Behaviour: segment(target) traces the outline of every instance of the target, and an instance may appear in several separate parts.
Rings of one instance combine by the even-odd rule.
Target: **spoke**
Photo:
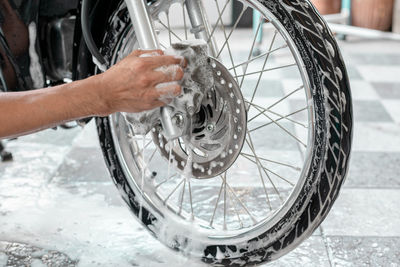
[[[301,126],[307,129],[309,127],[302,123],[289,118],[291,116],[304,111],[308,109],[308,107],[303,108],[299,110],[293,112],[287,115],[282,115],[274,111],[265,109],[258,105],[246,101],[246,103],[255,107],[257,107],[264,112],[268,112],[277,116],[280,117],[280,118],[275,121],[287,120],[293,123]],[[273,124],[273,122],[269,122],[265,124],[249,131],[250,132],[257,130],[260,128],[262,128],[271,124]],[[261,115],[261,114],[262,113],[258,114]]]
[[[167,18],[167,22],[168,26],[165,26],[161,21],[160,19],[160,22],[165,28],[167,28],[168,31],[169,41],[170,46],[172,43],[171,31],[170,24],[169,15],[169,11],[167,11],[166,14]]]
[[[247,6],[243,6],[242,10],[236,21],[231,30],[223,45],[217,55],[216,58],[220,58],[219,57],[228,41],[230,38],[233,32],[236,28],[239,22],[247,9]]]
[[[142,139],[143,141],[143,147],[140,151],[136,153],[136,155],[139,154],[141,154],[144,160],[144,152],[147,147],[154,141],[152,140],[150,140],[146,145],[145,140],[146,139]]]
[[[296,66],[297,66],[297,63],[294,63],[286,65],[273,68],[262,70],[264,71],[258,71],[245,74],[241,75],[239,75],[233,78],[245,77],[243,76],[249,76],[257,74],[264,72],[267,72],[276,70],[289,67]]]
[[[285,178],[273,171],[268,168],[265,167],[264,169],[272,174],[276,176],[282,180],[286,182],[292,186],[296,186],[294,184]]]
[[[258,157],[260,160],[272,163],[283,166],[291,168],[297,171],[301,171],[301,169],[302,168],[298,167],[285,163],[276,161],[268,159],[258,156]],[[244,156],[250,157],[254,158],[254,156],[243,152],[239,153],[242,154]]]
[[[212,217],[210,221],[210,225],[212,228],[213,223],[217,208],[218,208],[218,204],[221,197],[222,190],[224,185],[225,181],[223,181],[220,188],[217,200],[215,204],[215,205]]]
[[[226,196],[227,198],[226,183],[226,171],[224,174],[224,220],[223,229],[226,230],[227,228],[226,222],[227,208],[227,201]]]
[[[258,223],[254,216],[253,216],[243,202],[237,195],[229,184],[227,184],[227,186],[229,190],[235,198],[239,203],[243,209],[248,215],[252,220],[254,225]]]
[[[250,60],[253,54],[254,49],[261,26],[263,24],[263,20],[261,16],[258,23],[258,26],[256,32],[255,32],[252,44],[248,57],[248,61]],[[244,77],[243,77],[240,84],[240,90],[242,90],[243,83],[244,81]],[[247,72],[248,66],[247,64],[244,68],[243,73],[246,74]],[[237,68],[233,66],[232,68],[236,69]]]
[[[186,179],[182,179],[180,183],[174,188],[164,201],[164,206],[169,199],[177,190],[182,184],[185,180]]]
[[[132,140],[137,141],[142,141],[149,140],[149,143],[145,146],[144,144],[144,149],[153,141],[152,138],[147,138],[146,140],[146,135],[141,135],[141,137],[138,136],[140,135],[135,135],[132,125],[128,120],[124,114],[123,113],[119,113],[120,117],[121,115],[125,122],[125,123],[128,127],[129,133],[127,133],[127,137]],[[142,153],[142,151],[140,152],[135,152],[135,155],[137,155],[137,153]]]
[[[241,228],[243,228],[243,226],[244,226],[239,214],[238,210],[237,209],[236,204],[233,200],[232,196],[233,196],[232,192],[229,191],[230,194],[228,194],[230,201],[232,204],[236,215]]]
[[[253,101],[260,84],[262,77],[264,73],[265,68],[269,58],[269,54],[268,54],[265,59],[262,69],[262,71],[259,76],[257,82],[255,89],[254,89],[252,97],[250,101],[252,103]],[[278,31],[276,30],[273,37],[270,45],[269,50],[271,50],[275,42]],[[248,109],[249,111],[250,106],[249,104]],[[243,75],[243,81],[244,79],[245,75],[244,77]]]
[[[183,1],[182,4],[182,9],[184,24],[185,35],[185,39],[188,40],[188,31],[186,18],[185,7],[185,1]]]
[[[212,31],[211,32],[209,38],[208,36],[207,44],[209,44],[212,39],[213,36],[215,31],[218,27],[220,20],[221,22],[222,17],[220,16],[216,22],[214,26]],[[230,0],[227,0],[222,10],[222,14],[224,13],[226,8],[230,2]]]
[[[143,164],[141,171],[141,182],[140,189],[141,197],[139,203],[140,208],[139,213],[139,218],[142,218],[143,202],[144,192],[143,190],[144,186],[145,170],[147,167],[147,165],[145,161],[145,151],[146,145],[145,147],[146,141],[146,137],[147,136],[143,135],[143,148],[141,153]]]
[[[171,170],[171,166],[172,162],[171,163],[172,150],[173,144],[170,144],[170,142],[166,143],[169,144],[169,149],[168,162],[167,173],[167,177],[171,176],[170,175]]]
[[[246,61],[239,64],[235,66],[230,68],[229,70],[240,67],[240,66],[247,65],[252,62],[263,57],[271,54],[277,51],[285,48],[288,47],[286,43],[285,45],[284,45],[273,50],[268,51],[263,54],[260,55],[253,58],[250,58]]]
[[[267,177],[274,189],[274,190],[277,194],[281,201],[282,204],[283,200],[283,199],[279,191],[275,185],[275,183],[273,182],[265,168],[262,165],[262,168]],[[250,159],[243,155],[241,156],[243,156],[254,163],[257,164],[262,164],[258,161],[258,163],[257,162]],[[259,160],[257,159],[256,157],[256,160]]]
[[[156,189],[160,187],[162,185],[169,181],[177,175],[178,174],[175,174],[167,178],[163,181],[154,187],[156,188]]]
[[[269,173],[273,174],[279,178],[286,182],[292,186],[294,186],[294,184],[280,175],[271,170],[270,169],[263,166],[261,167],[264,169],[266,170],[264,171],[271,172]],[[240,156],[242,156],[246,159],[252,162],[257,165],[257,163],[253,160],[243,155]]]
[[[224,23],[222,19],[222,15],[220,11],[219,5],[217,0],[215,0],[216,5],[218,13],[219,13],[219,17],[221,17],[221,25],[224,35],[225,39],[227,40],[227,37],[225,28]],[[227,41],[227,44],[228,51],[232,66],[236,65],[234,63],[234,62],[230,46],[229,41]],[[237,76],[237,73],[235,68],[234,71],[235,76]],[[236,79],[238,83],[238,79],[236,77]]]
[[[188,183],[189,195],[190,200],[191,216],[192,221],[194,218],[194,212],[193,207],[192,196],[191,183],[189,179]]]
[[[148,166],[151,162],[152,161],[154,156],[157,151],[157,148],[155,148],[148,160],[146,165]]]
[[[180,215],[182,211],[182,209],[184,197],[186,186],[186,179],[184,179],[184,183],[183,184],[181,193],[180,198],[179,210],[178,214]]]
[[[168,30],[169,34],[169,41],[171,45],[172,43],[172,35],[174,35],[179,41],[183,41],[182,40],[175,32],[170,29],[170,26],[169,15],[167,17],[167,22],[168,26],[166,25],[161,21],[158,22],[162,25],[162,26]],[[166,13],[168,14],[170,13]]]
[[[303,89],[304,87],[304,85],[301,86],[288,94],[277,101],[271,105],[264,109],[264,111],[250,119],[249,121],[248,119],[248,123],[252,121],[256,118],[263,114],[265,114],[266,111],[272,109],[270,108],[274,107],[292,95],[297,92]]]
[[[246,142],[252,151],[252,152],[255,157],[257,161],[257,163],[256,163],[259,173],[260,177],[263,187],[266,196],[266,200],[268,205],[271,211],[272,209],[272,208],[267,190],[263,176],[261,171],[262,165],[260,164],[255,151],[254,148],[253,143],[251,137],[249,133],[247,133],[249,138],[250,139],[246,139]]]
[[[295,139],[295,140],[301,144],[306,148],[307,148],[307,145],[304,143],[297,137],[283,126],[280,123],[273,119],[269,116],[267,114],[263,113],[263,115],[267,117],[270,120],[276,125],[280,128],[290,136]],[[259,111],[261,110],[257,107],[254,107]]]

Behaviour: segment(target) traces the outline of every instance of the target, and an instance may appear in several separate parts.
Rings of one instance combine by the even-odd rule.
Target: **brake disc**
[[[186,127],[186,134],[180,138],[168,142],[163,134],[161,126],[153,128],[153,136],[154,142],[159,149],[163,157],[174,167],[187,175],[200,179],[212,178],[225,172],[235,161],[239,155],[245,139],[246,131],[247,116],[246,107],[239,86],[234,78],[221,62],[210,57],[210,62],[214,79],[214,84],[210,89],[206,90],[198,112],[192,116],[184,114],[175,117],[175,123],[180,123]]]

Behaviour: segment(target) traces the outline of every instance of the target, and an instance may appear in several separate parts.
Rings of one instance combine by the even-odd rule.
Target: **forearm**
[[[181,87],[176,82],[160,90],[155,87],[159,84],[180,81],[184,75],[182,67],[187,63],[180,58],[169,56],[162,56],[162,51],[157,50],[151,51],[137,50],[105,72],[87,79],[55,87],[26,92],[12,93],[0,93],[0,139],[25,134],[58,125],[64,122],[92,116],[105,116],[117,112],[135,113],[153,109],[165,105],[165,96],[171,96],[175,97],[181,94]],[[170,74],[156,71],[159,67],[176,65],[174,73]],[[161,55],[156,57],[138,57],[142,54],[155,53]]]
[[[90,78],[85,80],[49,88],[26,92],[10,93],[0,93],[0,138],[11,137],[36,131],[58,125],[64,122],[86,117],[102,114],[106,111],[102,101],[96,92],[98,78]]]

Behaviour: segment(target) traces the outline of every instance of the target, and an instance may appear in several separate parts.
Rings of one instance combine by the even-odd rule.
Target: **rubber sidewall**
[[[273,228],[267,229],[261,235],[236,244],[229,244],[204,246],[202,260],[215,265],[234,266],[252,265],[276,259],[292,250],[313,233],[327,215],[338,195],[347,173],[351,147],[353,119],[352,114],[352,106],[348,76],[337,44],[326,24],[309,1],[299,0],[261,0],[257,1],[267,8],[279,21],[290,35],[303,60],[309,79],[313,97],[315,113],[315,127],[316,131],[311,163],[305,183],[295,203]],[[140,207],[137,195],[138,191],[130,186],[124,173],[114,145],[110,123],[110,118],[97,118],[97,126],[101,145],[106,162],[111,175],[123,198],[135,215],[139,216]],[[107,32],[102,53],[110,60],[113,50],[122,31],[120,26],[130,21],[121,5],[110,19],[110,28]],[[139,220],[157,237],[155,226],[159,227],[159,215],[152,212],[151,208],[142,208]],[[191,253],[186,250],[184,242],[177,238],[175,245],[168,244],[171,248],[186,253]]]

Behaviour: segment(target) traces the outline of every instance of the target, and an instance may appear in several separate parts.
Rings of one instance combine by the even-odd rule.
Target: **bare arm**
[[[168,56],[148,57],[139,57],[140,54],[149,53],[149,51],[136,51],[104,73],[89,78],[84,80],[49,88],[26,92],[8,93],[0,93],[0,138],[12,137],[51,127],[64,122],[91,116],[105,116],[117,112],[139,112],[166,105],[159,99],[163,99],[163,94],[176,96],[180,94],[182,88],[177,84],[172,84],[161,92],[155,88],[160,83],[178,81],[183,78],[183,69],[179,66],[176,73],[164,73],[154,70],[161,66],[176,65],[181,64],[181,59]],[[161,51],[156,51],[161,55]]]

